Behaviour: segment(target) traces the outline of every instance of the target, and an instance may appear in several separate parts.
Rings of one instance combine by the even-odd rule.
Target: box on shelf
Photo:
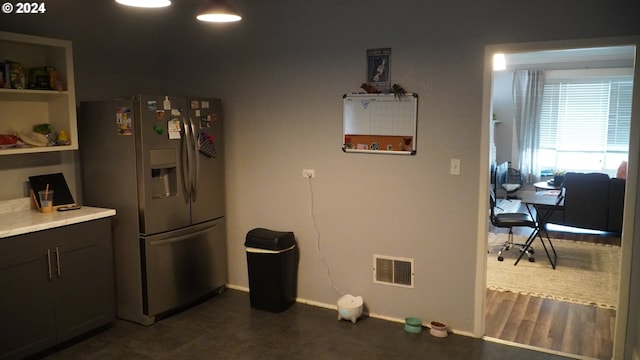
[[[23,66],[19,63],[11,61],[6,61],[7,64],[9,75],[10,88],[15,89],[25,89],[26,85],[25,70]]]

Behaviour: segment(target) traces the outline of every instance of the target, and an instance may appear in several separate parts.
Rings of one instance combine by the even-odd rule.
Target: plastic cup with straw
[[[43,213],[51,213],[53,210],[53,195],[54,191],[53,190],[49,190],[49,184],[47,184],[45,190],[42,190],[38,192],[39,197],[40,201],[40,211]]]

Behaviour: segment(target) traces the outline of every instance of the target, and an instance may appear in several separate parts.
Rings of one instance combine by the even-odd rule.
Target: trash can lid
[[[293,232],[285,232],[277,231],[261,228],[255,228],[247,233],[245,242],[245,246],[249,248],[254,248],[270,250],[283,250],[291,248],[296,245],[295,237]]]

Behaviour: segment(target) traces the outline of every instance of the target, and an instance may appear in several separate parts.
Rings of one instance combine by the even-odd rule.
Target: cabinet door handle
[[[48,248],[46,252],[47,258],[47,262],[48,268],[47,275],[49,279],[52,279],[51,262],[51,256],[50,251]]]
[[[57,276],[60,277],[61,273],[60,261],[59,252],[59,247],[56,246],[55,251],[56,256],[56,260]]]

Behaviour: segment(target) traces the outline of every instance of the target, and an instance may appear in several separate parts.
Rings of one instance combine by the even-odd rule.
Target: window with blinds
[[[545,81],[540,122],[540,159],[542,169],[560,169],[572,171],[600,171],[615,170],[623,159],[627,161],[630,130],[632,90],[633,77],[629,75],[572,76],[567,72],[564,77],[560,74],[556,74]]]

